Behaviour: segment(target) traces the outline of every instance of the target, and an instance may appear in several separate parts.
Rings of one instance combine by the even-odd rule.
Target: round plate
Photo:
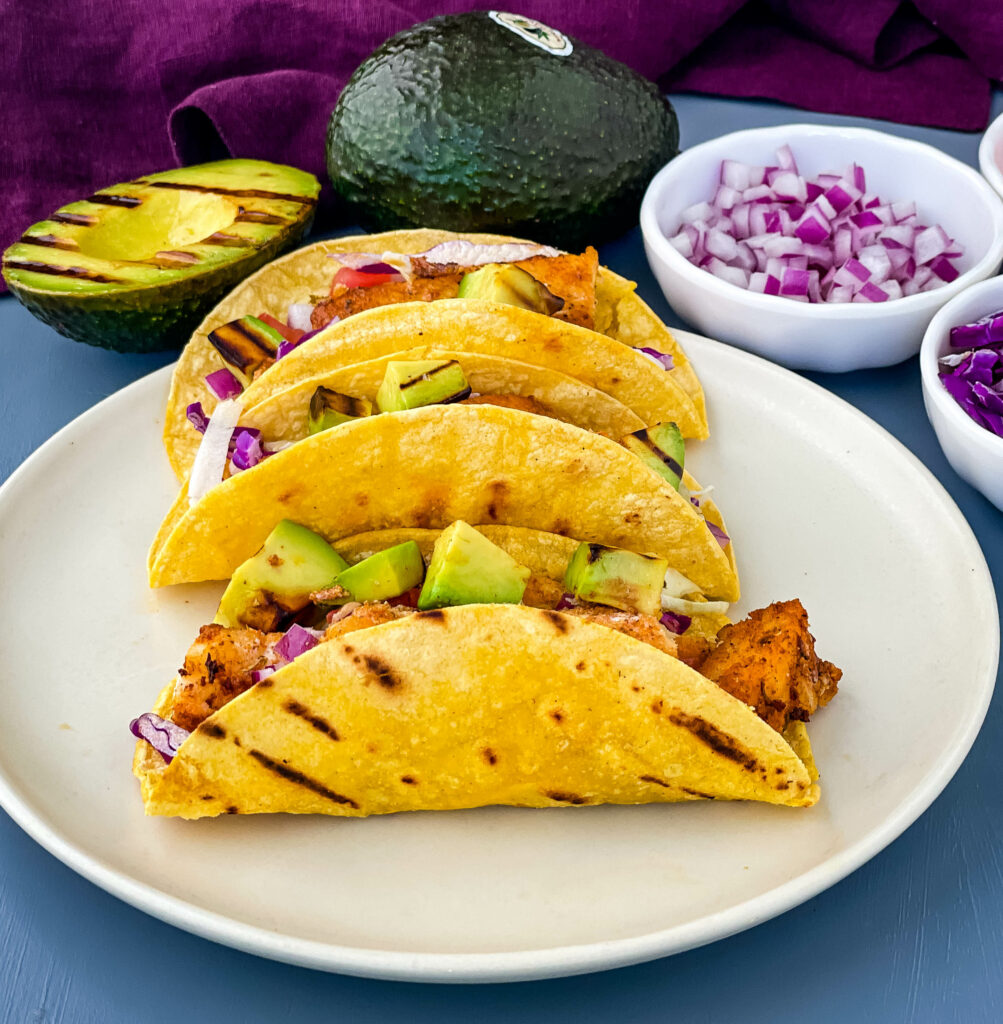
[[[157,917],[216,941],[288,962],[366,976],[427,981],[493,981],[551,977],[630,964],[691,948],[749,927],[802,902],[848,874],[899,835],[936,797],[967,754],[985,714],[996,673],[999,631],[994,590],[980,549],[961,514],[929,471],[883,430],[847,404],[793,374],[728,346],[681,334],[707,390],[714,440],[692,447],[688,463],[725,511],[740,560],[745,595],[734,617],[774,600],[799,597],[808,610],[820,654],[845,669],[839,695],[811,724],[823,796],[812,810],[720,803],[536,810],[503,808],[343,820],[279,815],[189,822],[145,818],[131,767],[130,718],[149,708],[219,598],[220,583],[148,591],[144,555],[176,488],[159,443],[169,369],[155,373],[96,406],[45,444],[0,488],[0,643],[4,652],[4,684],[0,692],[0,801],[12,817],[55,856],[108,891]]]

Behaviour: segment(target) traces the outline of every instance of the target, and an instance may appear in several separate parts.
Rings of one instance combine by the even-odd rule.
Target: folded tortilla
[[[390,360],[454,360],[458,362],[473,393],[494,396],[519,396],[537,400],[554,418],[617,439],[644,428],[645,424],[631,409],[610,395],[560,371],[503,357],[434,347],[424,347],[385,355],[350,365],[341,365],[325,370],[320,363],[307,368],[308,373],[283,389],[284,376],[266,391],[252,385],[245,394],[241,426],[259,429],[268,441],[299,441],[308,435],[308,414],[311,397],[320,386],[354,398],[365,398],[374,403]]]
[[[605,803],[629,804],[702,799],[743,799],[795,806],[813,805],[819,795],[806,767],[788,743],[747,706],[678,660],[616,631],[559,613],[511,605],[470,605],[421,613],[320,644],[216,711],[186,739],[169,765],[143,740],[137,745],[134,763],[147,813],[195,818],[226,813],[290,812],[355,816],[411,810],[444,810],[500,804],[560,808]],[[166,717],[170,713],[173,684],[164,690],[154,711]]]
[[[542,331],[555,345],[560,338],[568,351],[577,350],[587,366],[589,350],[600,347],[592,361],[595,371],[604,370],[606,387],[559,360],[544,364],[609,393],[635,411],[647,424],[669,419],[676,421],[686,437],[708,437],[704,396],[698,380],[681,347],[653,312],[634,294],[634,284],[600,266],[597,274],[595,332],[510,306],[479,302],[477,306],[498,308],[531,327],[509,330],[521,339]],[[269,264],[237,286],[203,321],[182,353],[173,375],[164,428],[164,441],[171,464],[179,479],[186,479],[200,439],[185,417],[188,404],[199,400],[210,414],[216,401],[204,384],[204,376],[224,365],[207,334],[228,321],[264,312],[284,320],[289,305],[310,295],[327,295],[337,266],[329,254],[340,252],[422,252],[441,242],[462,238],[487,245],[515,241],[509,237],[488,235],[459,235],[446,231],[414,230],[329,240],[308,246]],[[252,387],[264,382],[282,366],[305,368],[313,375],[320,371],[309,369],[310,353],[332,347],[347,325],[361,317],[416,304],[408,303],[366,311],[331,325],[268,369]],[[422,338],[408,338],[404,327],[392,333],[401,349],[431,344],[456,350],[485,351],[463,343],[473,344],[473,335],[453,332],[435,342]],[[673,356],[673,368],[668,372],[630,347],[648,347]],[[623,396],[631,385],[649,393],[637,406]],[[368,360],[381,353],[342,358],[340,365]],[[473,300],[441,300],[417,305],[457,304]],[[510,351],[493,350],[495,354],[533,362]],[[285,388],[295,382],[288,377],[274,388]]]
[[[184,487],[161,527],[149,554],[150,586],[228,578],[237,566],[257,551],[279,519],[290,518],[332,541],[370,530],[407,526],[442,529],[455,520],[525,527],[664,557],[710,598],[737,601],[740,587],[730,542],[722,549],[699,510],[638,458],[616,442],[550,418],[494,406],[438,405],[392,414],[362,418],[312,436],[266,459],[253,469],[228,478],[190,505]],[[711,502],[701,502],[701,510],[718,528],[724,525]],[[690,489],[700,487],[687,476]]]

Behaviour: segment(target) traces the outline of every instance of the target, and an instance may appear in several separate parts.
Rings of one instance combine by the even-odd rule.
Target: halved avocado
[[[311,224],[320,187],[315,176],[294,168],[256,160],[234,159],[165,171],[104,189],[86,199],[71,203],[30,228],[3,255],[2,271],[9,289],[32,313],[64,335],[96,346],[130,352],[151,351],[183,345],[203,317],[236,283],[300,240]]]

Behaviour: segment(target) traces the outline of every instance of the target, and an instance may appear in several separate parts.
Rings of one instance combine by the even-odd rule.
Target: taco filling
[[[479,531],[458,520],[438,536],[426,562],[415,539],[373,553],[351,566],[317,535],[294,523],[280,522],[260,552],[237,570],[224,594],[215,623],[203,626],[186,656],[175,683],[169,721],[189,733],[232,700],[307,650],[355,632],[462,603],[519,603],[601,626],[635,639],[685,663],[752,708],[772,728],[782,734],[791,722],[804,722],[835,695],[841,671],[816,655],[805,610],[797,600],[777,603],[716,631],[720,617],[702,623],[662,609],[674,601],[666,579],[678,578],[663,559],[593,544],[576,545],[562,580],[522,565]],[[701,598],[690,583],[689,599],[699,605]]]

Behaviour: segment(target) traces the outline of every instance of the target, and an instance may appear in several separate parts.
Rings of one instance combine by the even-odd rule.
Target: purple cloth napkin
[[[420,0],[99,0],[49,0],[44,4],[0,0],[5,42],[0,91],[5,100],[5,139],[0,151],[0,183],[5,199],[0,216],[0,248],[11,244],[27,226],[68,201],[104,186],[179,164],[236,155],[290,163],[324,177],[324,136],[329,114],[345,82],[357,65],[387,37],[432,15],[477,7],[468,0],[445,0],[434,7]],[[516,9],[600,48],[670,90],[777,99],[808,109],[968,130],[983,129],[989,117],[990,81],[1003,79],[1003,4],[998,0],[768,0],[623,0],[619,3],[578,3],[573,0],[521,0]]]

